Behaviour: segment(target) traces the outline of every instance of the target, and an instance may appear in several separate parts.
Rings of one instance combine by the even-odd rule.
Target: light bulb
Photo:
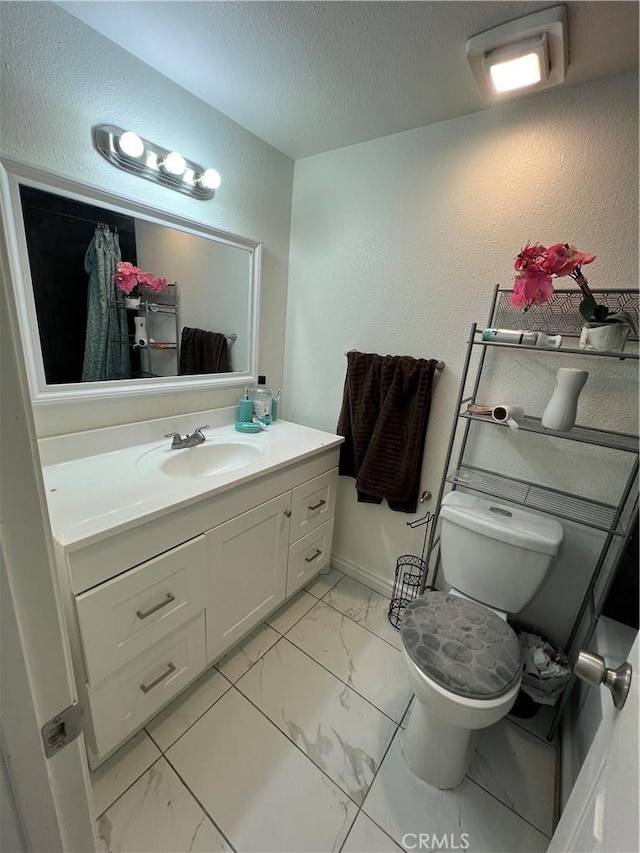
[[[490,73],[492,82],[496,92],[501,93],[533,85],[541,81],[542,77],[541,56],[536,52],[530,52],[526,54],[490,65]]]
[[[144,151],[144,144],[141,138],[134,132],[130,131],[126,131],[118,137],[118,145],[122,153],[130,157],[137,158],[141,157]]]
[[[179,176],[183,175],[186,169],[186,163],[182,155],[179,152],[173,151],[168,154],[160,161],[160,165],[163,170],[168,173],[175,176]]]
[[[215,190],[221,185],[221,175],[214,169],[208,168],[199,175],[197,179],[197,184],[204,189]]]

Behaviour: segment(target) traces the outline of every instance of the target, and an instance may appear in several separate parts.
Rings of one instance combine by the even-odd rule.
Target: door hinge
[[[41,730],[46,758],[51,757],[78,737],[82,731],[83,721],[83,714],[80,702],[76,701],[43,725]]]

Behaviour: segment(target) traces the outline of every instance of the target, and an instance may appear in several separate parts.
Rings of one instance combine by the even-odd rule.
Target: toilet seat
[[[509,693],[520,680],[522,669],[522,651],[516,634],[500,617],[481,604],[442,592],[435,591],[424,594],[410,603],[404,611],[401,629],[402,640],[407,654],[424,675],[446,690],[469,699],[495,699]]]

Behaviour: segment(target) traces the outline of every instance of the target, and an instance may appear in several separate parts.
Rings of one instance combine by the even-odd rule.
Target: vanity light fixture
[[[117,167],[199,199],[205,200],[213,198],[216,190],[221,184],[220,174],[214,169],[206,168],[186,159],[178,152],[164,149],[138,136],[135,132],[110,125],[102,125],[93,128],[94,143],[97,150],[111,163]]]
[[[213,190],[217,189],[221,183],[221,175],[214,169],[210,168],[205,170],[199,175],[196,177],[196,181],[202,188]]]
[[[183,176],[186,170],[186,162],[183,156],[178,151],[171,151],[164,157],[158,161],[158,167],[168,174],[178,177]]]
[[[514,20],[473,37],[467,41],[466,55],[477,83],[485,100],[497,100],[538,91],[558,85],[564,81],[568,64],[567,11],[565,6],[558,6]]]
[[[118,146],[123,154],[137,159],[141,157],[144,151],[144,144],[138,135],[132,131],[125,131],[118,139]]]

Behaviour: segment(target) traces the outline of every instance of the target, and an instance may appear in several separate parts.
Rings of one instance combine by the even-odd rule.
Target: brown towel
[[[411,358],[407,356],[383,356],[352,351],[347,354],[348,363],[341,411],[337,431],[346,440],[341,447],[339,473],[355,477],[359,502],[378,503],[385,497],[391,509],[411,513],[416,512],[426,431],[430,408],[433,379],[437,361]]]
[[[231,368],[226,337],[220,333],[186,327],[182,329],[179,368],[179,375],[207,374],[231,372]]]

